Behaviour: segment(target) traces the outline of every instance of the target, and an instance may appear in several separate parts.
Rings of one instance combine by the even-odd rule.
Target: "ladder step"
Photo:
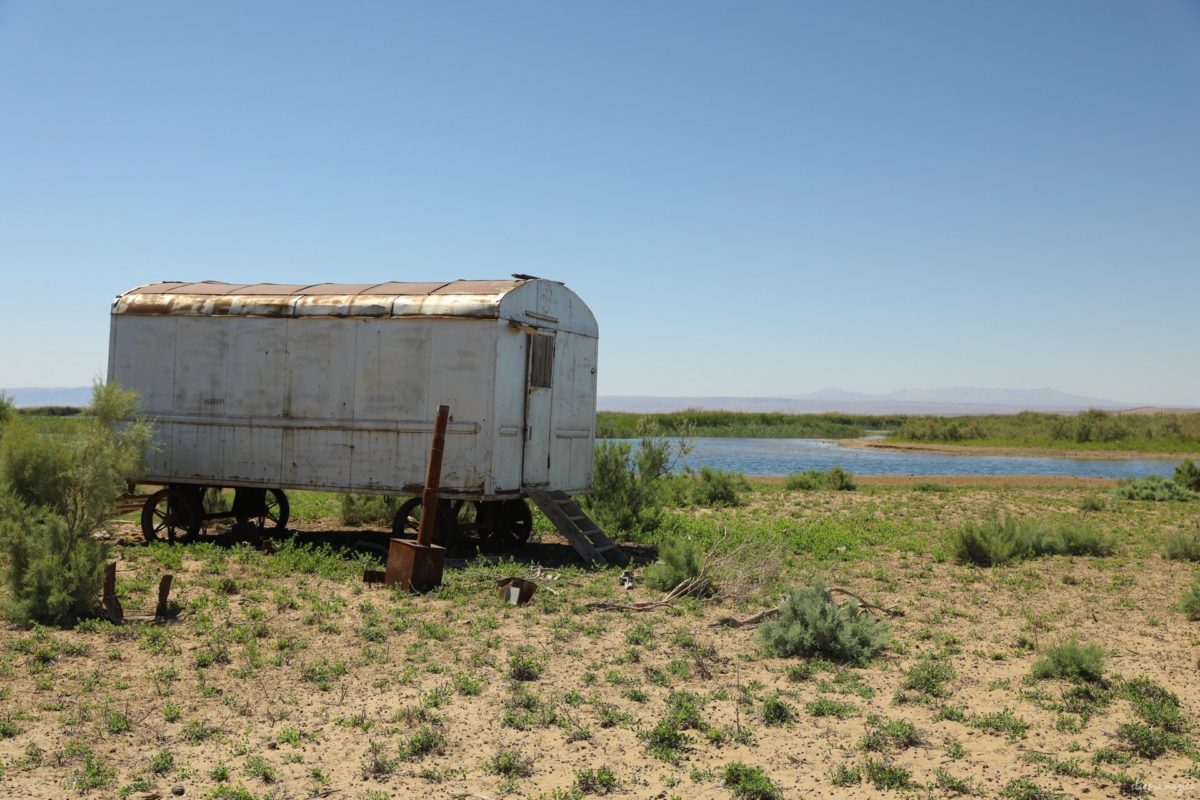
[[[597,552],[601,552],[600,553],[616,549],[618,549],[618,545],[614,543],[610,543],[595,548]]]

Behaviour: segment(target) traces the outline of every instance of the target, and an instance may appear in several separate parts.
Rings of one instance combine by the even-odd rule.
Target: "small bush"
[[[543,660],[535,656],[528,647],[520,647],[511,652],[508,674],[511,679],[524,682],[537,680],[542,674],[544,667]]]
[[[1156,728],[1140,723],[1129,723],[1118,726],[1117,736],[1124,746],[1137,756],[1151,760],[1155,759],[1172,750],[1179,751],[1186,749],[1188,745],[1187,740],[1178,734]]]
[[[887,626],[864,612],[854,599],[839,605],[819,577],[810,586],[790,589],[781,605],[779,618],[763,623],[758,633],[770,651],[782,656],[822,656],[835,661],[858,663],[866,662],[886,645],[889,634]]]
[[[1087,526],[1075,525],[1056,527],[1038,521],[1018,520],[1007,516],[1002,520],[994,519],[984,523],[967,525],[953,532],[949,542],[957,561],[987,567],[998,566],[1033,557],[1051,555],[1089,555],[1100,556],[1112,554],[1114,547],[1112,539]]]
[[[689,588],[687,595],[698,597],[707,597],[715,593],[716,587],[702,575],[705,554],[701,546],[690,540],[683,539],[665,543],[659,550],[660,561],[647,568],[644,574],[646,584],[652,588],[669,592],[688,581]]]
[[[948,696],[948,692],[944,685],[954,678],[954,668],[947,662],[926,657],[911,667],[908,672],[902,685],[902,689],[917,691],[929,697],[940,698]]]
[[[631,442],[601,441],[597,443],[594,457],[593,488],[582,500],[584,506],[604,529],[628,533],[643,533],[655,530],[661,525],[663,479],[669,475],[674,465],[690,448],[686,438],[670,440],[657,436],[649,422],[639,423],[640,443],[635,452]]]
[[[1200,492],[1200,468],[1191,459],[1182,461],[1176,468],[1173,477],[1173,481],[1186,489],[1196,492]]]
[[[706,466],[701,468],[698,481],[693,486],[692,497],[696,505],[708,507],[733,507],[741,504],[740,492],[748,490],[749,485],[744,476],[738,473],[723,471]]]
[[[1200,493],[1187,488],[1183,485],[1159,475],[1150,475],[1139,479],[1129,479],[1122,481],[1114,491],[1116,496],[1124,499],[1165,502],[1172,501],[1180,501],[1184,502],[1200,500]]]
[[[1164,557],[1173,560],[1200,561],[1200,532],[1188,534],[1179,533],[1172,536],[1164,542],[1161,553]]]
[[[618,781],[614,772],[605,765],[595,769],[583,769],[576,773],[574,785],[579,792],[586,794],[605,795],[616,790],[618,786]]]
[[[911,788],[912,784],[911,773],[906,769],[887,760],[865,759],[863,769],[866,778],[878,790]]]
[[[761,768],[748,766],[740,762],[734,762],[726,765],[723,771],[723,781],[726,788],[730,789],[734,797],[740,800],[783,800],[784,795],[772,782]]]
[[[789,475],[785,481],[785,489],[792,491],[801,490],[805,491],[822,490],[853,491],[857,488],[853,474],[840,466],[836,466],[826,471],[813,470]]]
[[[1043,657],[1033,664],[1032,674],[1035,679],[1057,678],[1072,681],[1084,681],[1098,683],[1103,680],[1104,651],[1100,645],[1081,645],[1073,635],[1064,641],[1047,649]]]
[[[762,706],[762,715],[766,725],[785,725],[795,720],[795,709],[776,694],[765,699]]]
[[[1190,587],[1181,597],[1179,605],[1182,612],[1191,620],[1200,620],[1200,581]]]
[[[1093,493],[1085,497],[1080,503],[1079,507],[1082,512],[1086,513],[1103,512],[1108,505],[1102,496]]]

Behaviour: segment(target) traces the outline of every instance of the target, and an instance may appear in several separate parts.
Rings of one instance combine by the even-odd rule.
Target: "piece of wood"
[[[102,605],[110,621],[114,623],[121,623],[124,618],[123,610],[115,592],[116,568],[116,562],[106,563],[103,590]]]

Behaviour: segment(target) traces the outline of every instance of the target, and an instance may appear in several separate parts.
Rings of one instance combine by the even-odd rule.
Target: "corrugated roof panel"
[[[447,284],[431,293],[438,295],[461,294],[504,294],[525,282],[518,280],[458,280]]]

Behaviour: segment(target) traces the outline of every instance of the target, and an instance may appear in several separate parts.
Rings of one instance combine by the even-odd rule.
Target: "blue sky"
[[[104,371],[110,298],[133,285],[162,279],[296,282],[422,280],[532,273],[565,281],[591,305],[601,324],[600,391],[605,394],[784,395],[832,387],[866,391],[958,385],[1053,388],[1124,401],[1200,405],[1200,4],[1194,1],[729,3],[7,2],[0,0],[0,335],[0,386],[80,386]]]

